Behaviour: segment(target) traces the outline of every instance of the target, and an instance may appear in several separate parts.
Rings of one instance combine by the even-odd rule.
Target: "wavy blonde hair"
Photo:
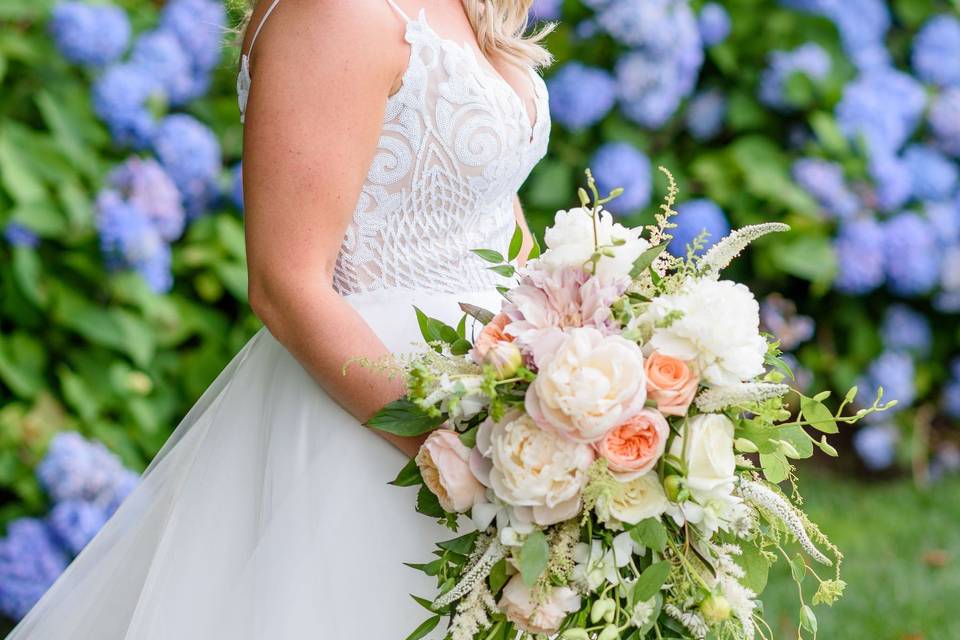
[[[528,34],[530,23],[530,10],[535,0],[461,0],[482,52],[489,57],[501,57],[511,62],[523,65],[532,65],[539,68],[549,66],[554,59],[541,42],[557,27],[555,23],[545,22],[534,31]],[[236,32],[238,42],[242,42],[254,8],[259,0],[231,0],[236,4],[246,5],[245,15]]]

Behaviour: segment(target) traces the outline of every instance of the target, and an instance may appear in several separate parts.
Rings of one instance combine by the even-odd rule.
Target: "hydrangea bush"
[[[922,479],[956,467],[960,400],[960,331],[960,16],[956,3],[871,0],[764,0],[708,2],[693,0],[538,0],[534,13],[541,19],[560,21],[548,44],[558,61],[546,74],[554,123],[550,156],[537,167],[521,195],[539,230],[584,166],[611,180],[603,188],[626,187],[632,199],[615,212],[629,224],[649,220],[665,184],[650,179],[649,166],[664,165],[674,172],[690,202],[680,204],[672,253],[684,256],[687,244],[705,229],[715,241],[730,228],[775,218],[791,224],[793,231],[755,250],[738,275],[768,297],[765,327],[781,341],[801,387],[817,382],[840,391],[854,384],[885,387],[886,397],[899,400],[898,411],[864,427],[866,433],[851,440],[868,469],[906,466],[912,456]]]

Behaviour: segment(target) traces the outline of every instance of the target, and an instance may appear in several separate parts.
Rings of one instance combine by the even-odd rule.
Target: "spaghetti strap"
[[[404,12],[394,0],[386,0],[393,8],[404,20],[406,22],[410,22],[411,20],[408,15]]]
[[[272,0],[271,4],[266,11],[260,21],[251,39],[249,47],[245,55],[249,58],[252,53],[255,42],[270,15],[278,5],[280,0]]]

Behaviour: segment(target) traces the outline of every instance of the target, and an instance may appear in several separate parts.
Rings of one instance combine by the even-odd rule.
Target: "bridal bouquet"
[[[407,640],[425,637],[448,616],[447,640],[497,640],[557,637],[567,640],[772,638],[759,601],[770,564],[781,558],[789,564],[800,595],[798,636],[816,636],[817,620],[811,605],[832,604],[841,594],[840,553],[802,511],[790,460],[810,457],[816,449],[836,456],[825,435],[883,408],[881,391],[870,404],[856,409],[854,388],[833,412],[824,404],[828,391],[809,398],[792,390],[776,344],[759,332],[758,304],[748,287],[720,277],[724,268],[755,238],[788,228],[775,222],[738,229],[703,254],[701,237],[681,260],[665,252],[676,189],[670,176],[670,191],[652,226],[631,229],[614,222],[603,206],[620,191],[601,197],[588,170],[588,189],[579,189],[580,207],[560,212],[545,233],[546,249],[520,269],[510,263],[519,252],[519,232],[506,257],[488,249],[475,251],[515,285],[502,288],[504,303],[496,312],[462,304],[464,319],[454,328],[416,311],[430,350],[403,363],[408,395],[384,408],[369,425],[404,437],[430,433],[418,454],[393,482],[402,486],[421,485],[416,509],[456,530],[462,514],[472,519],[471,533],[439,543],[432,562],[410,566],[438,579],[440,593],[433,600],[415,598],[432,614]],[[484,325],[474,336],[467,333],[467,315]]]

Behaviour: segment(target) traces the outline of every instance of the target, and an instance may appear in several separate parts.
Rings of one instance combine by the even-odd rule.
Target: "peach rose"
[[[513,337],[505,333],[505,327],[512,321],[507,315],[501,312],[494,316],[484,327],[475,342],[471,355],[476,363],[482,364],[489,351],[497,344],[503,342],[513,342]]]
[[[595,446],[598,453],[608,461],[608,467],[621,481],[630,481],[650,471],[663,454],[669,434],[669,426],[662,414],[656,410],[645,408],[622,424],[610,430]]]
[[[472,473],[469,466],[470,449],[463,444],[455,431],[448,429],[440,429],[431,433],[421,447],[416,457],[416,461],[426,486],[437,496],[442,507],[448,512],[465,513],[479,500],[483,499],[485,488]]]
[[[531,590],[522,580],[518,573],[504,586],[499,606],[509,620],[522,630],[531,634],[551,635],[557,631],[567,615],[578,610],[581,605],[580,598],[577,593],[568,587],[553,587],[543,603],[534,602]]]
[[[648,397],[656,402],[660,412],[666,415],[679,416],[684,416],[693,400],[699,384],[699,378],[687,362],[658,352],[654,352],[646,358],[645,365]]]

